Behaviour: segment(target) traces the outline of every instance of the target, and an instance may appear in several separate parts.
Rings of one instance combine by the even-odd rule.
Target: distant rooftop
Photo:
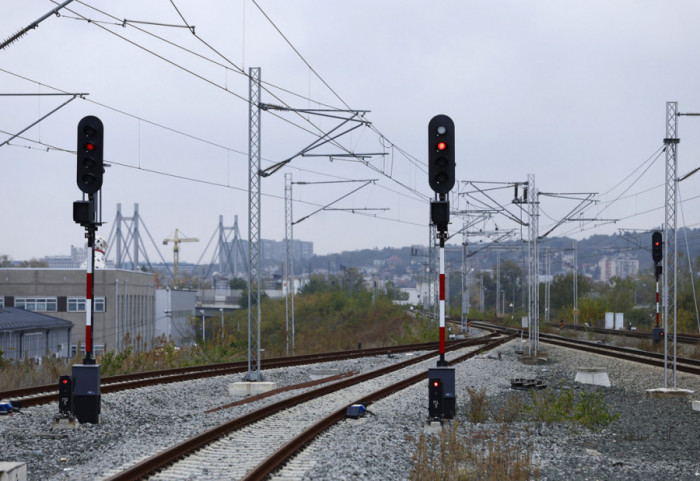
[[[72,322],[61,319],[40,313],[12,307],[0,308],[0,330],[9,331],[17,330],[40,329],[47,329],[66,328],[74,326]]]

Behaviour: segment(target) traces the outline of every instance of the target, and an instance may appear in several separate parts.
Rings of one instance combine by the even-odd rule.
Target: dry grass
[[[519,481],[539,479],[539,470],[532,465],[533,446],[528,432],[525,439],[520,435],[514,435],[506,424],[499,425],[492,431],[475,430],[471,427],[463,428],[456,424],[446,428],[437,436],[422,434],[418,440],[412,439],[416,446],[413,458],[414,469],[409,478],[414,481],[444,481],[448,480],[471,481],[501,481],[508,480]]]
[[[69,363],[62,359],[44,358],[42,365],[35,365],[32,360],[27,359],[22,362],[10,365],[8,364],[0,369],[0,391],[48,384],[53,383],[57,383],[60,376],[70,374],[71,366],[75,361]]]

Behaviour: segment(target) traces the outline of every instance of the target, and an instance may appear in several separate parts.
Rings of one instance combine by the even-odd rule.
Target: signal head
[[[79,122],[77,132],[77,175],[76,179],[79,189],[84,193],[89,194],[93,194],[100,190],[102,184],[104,168],[103,167],[103,125],[100,119],[94,116],[86,116]]]
[[[432,190],[439,194],[447,194],[453,188],[455,181],[455,156],[454,141],[455,139],[454,124],[451,118],[445,115],[437,115],[430,120],[429,125],[429,154],[428,158],[429,174],[429,184]]]
[[[661,232],[656,231],[652,233],[652,257],[655,264],[660,263],[663,259],[663,241]]]

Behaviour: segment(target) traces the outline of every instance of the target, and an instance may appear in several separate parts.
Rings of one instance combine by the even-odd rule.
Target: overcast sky
[[[260,66],[265,87],[263,101],[303,109],[336,107],[370,111],[365,118],[372,123],[339,139],[341,146],[325,145],[314,153],[386,153],[361,162],[329,157],[298,157],[262,183],[262,238],[284,239],[284,175],[291,172],[293,182],[377,179],[374,183],[333,205],[338,210],[318,212],[294,227],[294,238],[313,242],[316,253],[427,244],[430,190],[427,178],[427,123],[436,113],[452,116],[456,126],[457,177],[459,181],[522,182],[532,173],[540,192],[596,192],[600,202],[579,216],[583,218],[620,219],[616,222],[567,222],[551,234],[580,238],[627,229],[652,229],[664,223],[665,102],[678,100],[680,112],[699,112],[700,42],[697,27],[700,3],[688,0],[628,1],[421,1],[259,0],[201,1],[75,1],[0,52],[0,94],[85,93],[0,149],[0,252],[18,260],[70,252],[70,245],[84,246],[84,230],[72,222],[72,202],[82,197],[75,180],[76,125],[84,115],[97,115],[105,125],[105,159],[110,163],[103,184],[103,237],[113,229],[117,202],[128,218],[137,202],[142,220],[158,246],[177,229],[201,242],[181,246],[181,260],[197,262],[223,214],[225,227],[232,226],[236,215],[243,238],[248,238],[248,79],[239,72]],[[262,166],[289,158],[338,124],[334,119],[300,116],[291,112],[262,113]],[[0,97],[0,143],[71,98],[54,96],[4,97]],[[356,183],[294,184],[294,221],[302,218],[362,185]],[[45,0],[2,0],[0,38],[4,40],[57,6]],[[700,118],[679,117],[679,176],[700,165]],[[680,183],[679,226],[700,224],[699,174]],[[576,201],[542,198],[541,233],[576,206]],[[478,226],[485,230],[514,228],[515,223],[497,215]],[[513,199],[512,187],[492,192],[505,205]],[[476,208],[462,195],[453,195],[454,209]],[[180,15],[195,30],[151,24],[185,25]],[[453,215],[452,233],[463,223]],[[159,260],[148,240],[151,261]],[[170,261],[173,252],[167,247],[162,254]],[[202,262],[212,259],[212,246]]]

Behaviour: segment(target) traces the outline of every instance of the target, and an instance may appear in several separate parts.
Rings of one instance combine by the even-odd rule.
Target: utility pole
[[[261,178],[271,176],[298,156],[327,156],[328,154],[312,154],[311,151],[325,144],[334,143],[336,139],[362,126],[371,124],[363,117],[369,111],[330,109],[296,109],[284,106],[263,103],[261,97],[261,68],[249,68],[249,265],[248,269],[249,301],[248,317],[249,331],[249,344],[248,371],[245,381],[262,381],[263,377],[260,371],[260,333],[261,311],[260,303],[262,278],[261,273],[261,240],[260,236],[261,220]],[[321,134],[318,139],[294,155],[267,168],[261,170],[261,110],[272,110],[311,114],[342,120],[342,122],[330,131]],[[346,152],[330,155],[334,157],[348,157],[363,160],[374,155],[386,155],[385,153],[371,154],[360,154],[345,150]],[[353,126],[339,133],[334,133],[346,124]],[[253,324],[257,324],[257,337],[253,338],[252,332]],[[346,117],[340,116],[339,113],[345,113]]]
[[[496,253],[496,317],[498,318],[501,313],[499,312],[500,300],[500,294],[501,296],[500,289],[500,251],[497,250]]]
[[[285,173],[285,238],[286,252],[285,275],[285,282],[287,289],[285,294],[286,332],[286,342],[287,356],[289,356],[289,348],[291,342],[292,352],[295,353],[294,342],[294,293],[294,266],[293,262],[294,258],[293,219],[292,177],[292,173]],[[289,328],[290,314],[291,312],[291,334]]]
[[[471,274],[469,270],[468,261],[468,234],[467,223],[466,219],[463,221],[462,240],[462,301],[461,320],[462,332],[468,332],[469,299],[469,282]]]
[[[545,286],[545,322],[550,323],[551,297],[551,258],[549,248],[546,248],[545,253],[546,270],[545,273],[546,277]]]
[[[678,102],[666,102],[666,136],[664,140],[666,156],[665,181],[665,208],[663,272],[664,322],[664,387],[668,387],[669,332],[669,314],[673,320],[672,326],[673,375],[673,387],[676,388],[676,330],[677,308],[677,228],[676,223],[677,201],[677,150],[679,142],[677,123],[678,111]]]
[[[578,304],[578,272],[577,249],[577,243],[574,239],[573,244],[573,254],[574,258],[573,275],[573,317],[574,325],[578,326],[579,311]]]
[[[260,171],[261,149],[261,68],[252,66],[249,70],[249,192],[248,201],[249,245],[248,254],[249,258],[248,271],[248,371],[245,377],[245,381],[263,381],[263,376],[260,369],[260,334],[261,308],[260,304],[262,279],[261,274],[261,245],[260,232],[261,206]],[[253,329],[257,329],[257,335],[253,335]]]

